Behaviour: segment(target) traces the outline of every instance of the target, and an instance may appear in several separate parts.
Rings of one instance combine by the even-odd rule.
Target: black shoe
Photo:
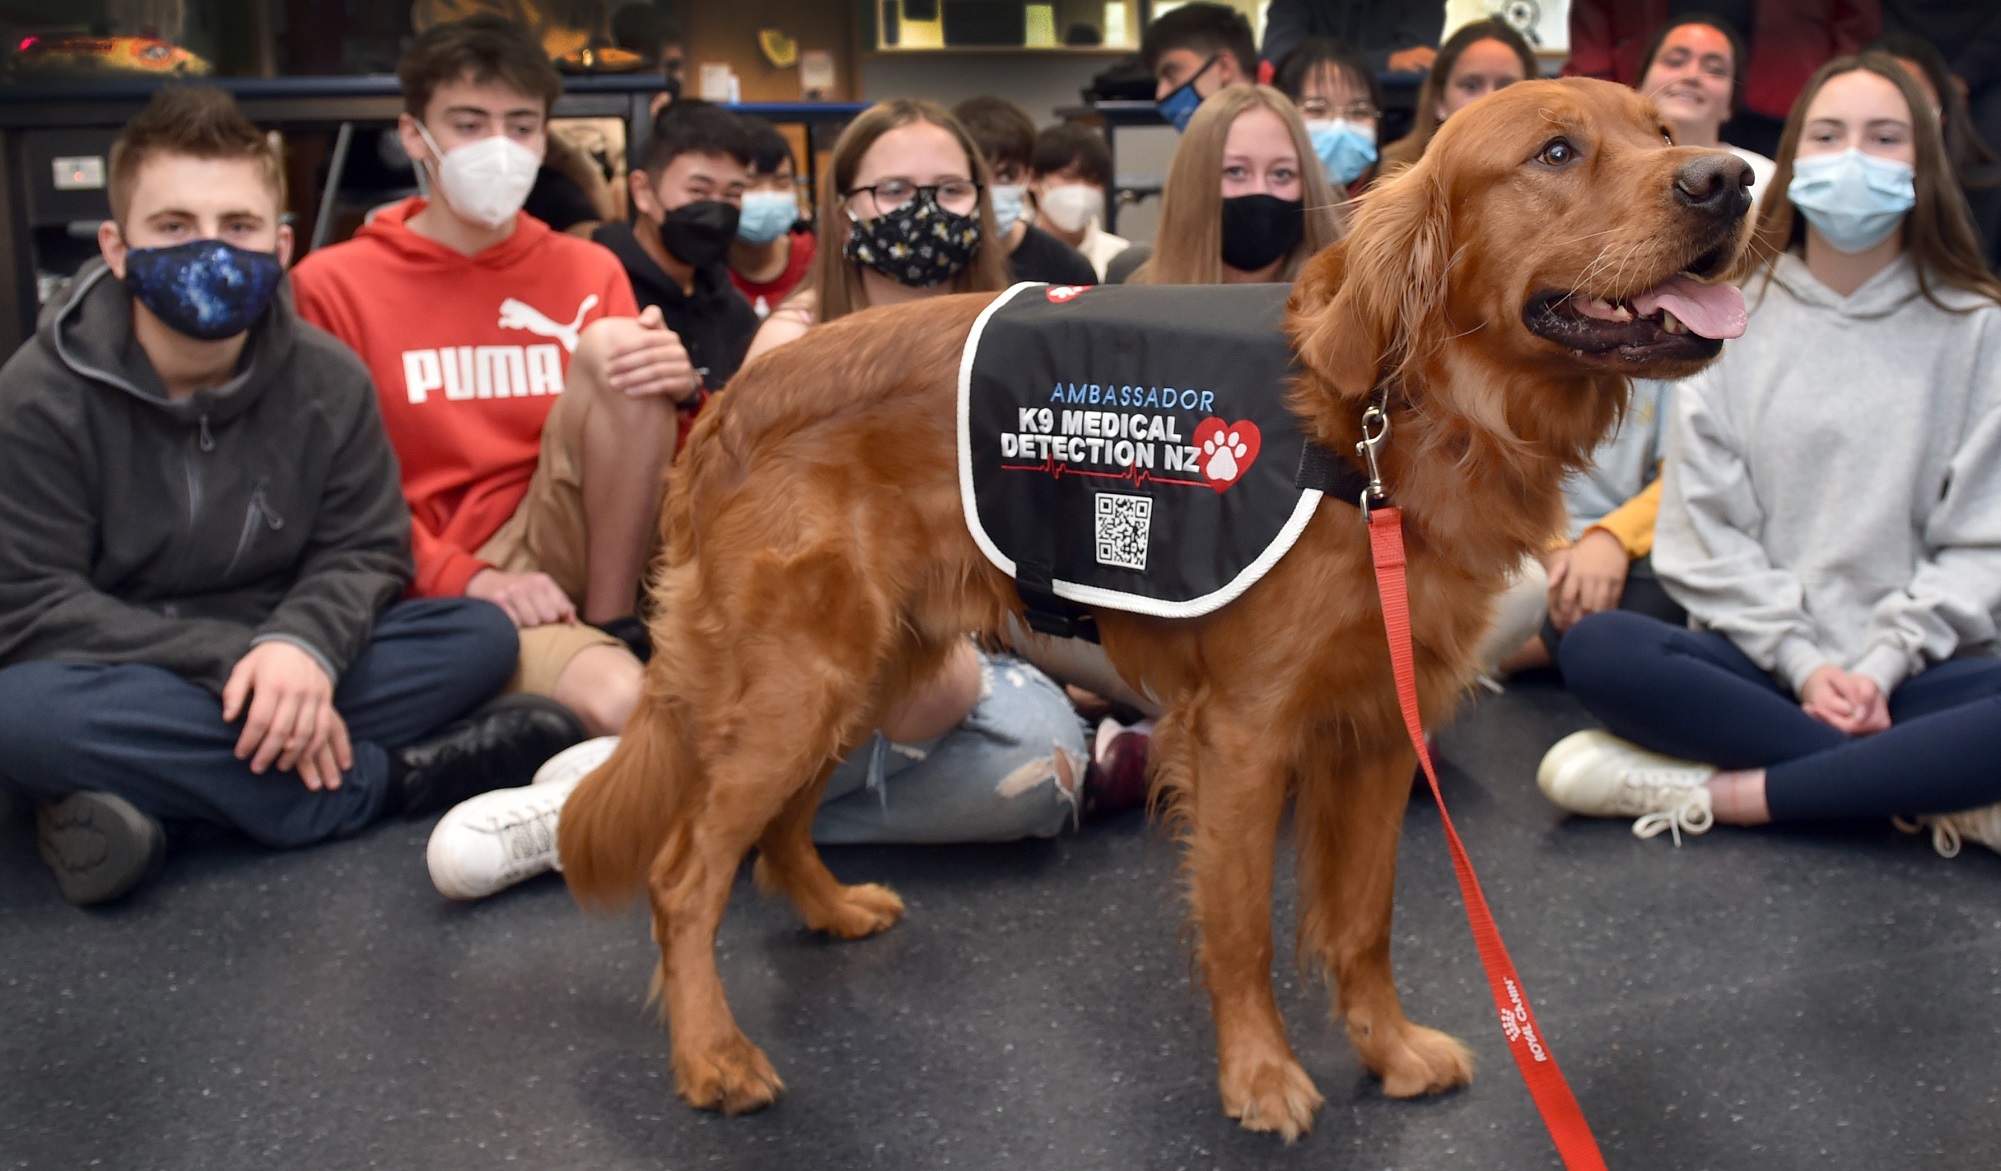
[[[392,780],[401,813],[416,817],[448,809],[475,795],[495,789],[527,786],[539,766],[558,752],[585,739],[585,727],[568,708],[549,698],[513,693],[492,701],[428,739],[392,753]]]
[[[41,856],[54,875],[62,896],[73,905],[86,906],[112,901],[130,892],[160,868],[165,858],[165,835],[159,823],[120,797],[106,792],[78,792],[59,802],[40,807],[37,838]]]
[[[625,643],[642,664],[649,661],[652,653],[652,645],[649,628],[644,621],[636,616],[626,616],[600,624],[600,629]]]

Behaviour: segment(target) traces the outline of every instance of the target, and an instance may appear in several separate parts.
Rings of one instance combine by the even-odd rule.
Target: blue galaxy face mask
[[[1347,187],[1377,162],[1378,154],[1375,134],[1371,128],[1341,119],[1307,121],[1306,126],[1314,149],[1330,181],[1338,187]]]
[[[284,270],[276,254],[242,249],[216,239],[201,239],[169,247],[130,249],[126,255],[124,284],[134,297],[172,330],[203,341],[221,340],[245,332],[261,317],[276,292]]]
[[[1914,171],[1911,165],[1851,148],[1840,153],[1795,157],[1787,197],[1831,246],[1843,253],[1860,253],[1882,241],[1899,226],[1915,202]]]
[[[1195,87],[1197,80],[1215,64],[1217,57],[1213,54],[1185,82],[1156,103],[1161,115],[1180,132],[1184,132],[1203,99],[1197,93]]]

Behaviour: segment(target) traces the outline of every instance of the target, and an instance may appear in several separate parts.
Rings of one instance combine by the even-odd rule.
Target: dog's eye
[[[1676,145],[1672,131],[1669,127],[1661,126],[1660,131],[1666,145],[1671,147]]]
[[[1538,154],[1536,160],[1553,167],[1565,167],[1576,161],[1580,154],[1575,147],[1566,140],[1559,138],[1547,143]]]

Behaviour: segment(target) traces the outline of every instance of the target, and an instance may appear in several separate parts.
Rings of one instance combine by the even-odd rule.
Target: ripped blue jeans
[[[1033,666],[1011,656],[982,654],[982,695],[966,719],[942,736],[914,745],[893,744],[878,734],[838,765],[830,778],[813,825],[814,841],[824,844],[926,844],[1009,841],[1028,837],[1052,837],[1075,824],[1088,753],[1084,726],[1061,687]]]

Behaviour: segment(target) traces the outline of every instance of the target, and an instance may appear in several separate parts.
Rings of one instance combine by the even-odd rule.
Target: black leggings
[[[1724,635],[1681,628],[1643,615],[1615,611],[1589,616],[1572,628],[1560,647],[1560,663],[1570,691],[1613,733],[1651,750],[1728,769],[1766,768],[1766,803],[1774,821],[1944,813],[2001,803],[2001,660],[1982,656],[1949,660],[1907,680],[1889,698],[1892,728],[1874,735],[1853,738],[1806,714],[1791,693],[1755,665]]]

